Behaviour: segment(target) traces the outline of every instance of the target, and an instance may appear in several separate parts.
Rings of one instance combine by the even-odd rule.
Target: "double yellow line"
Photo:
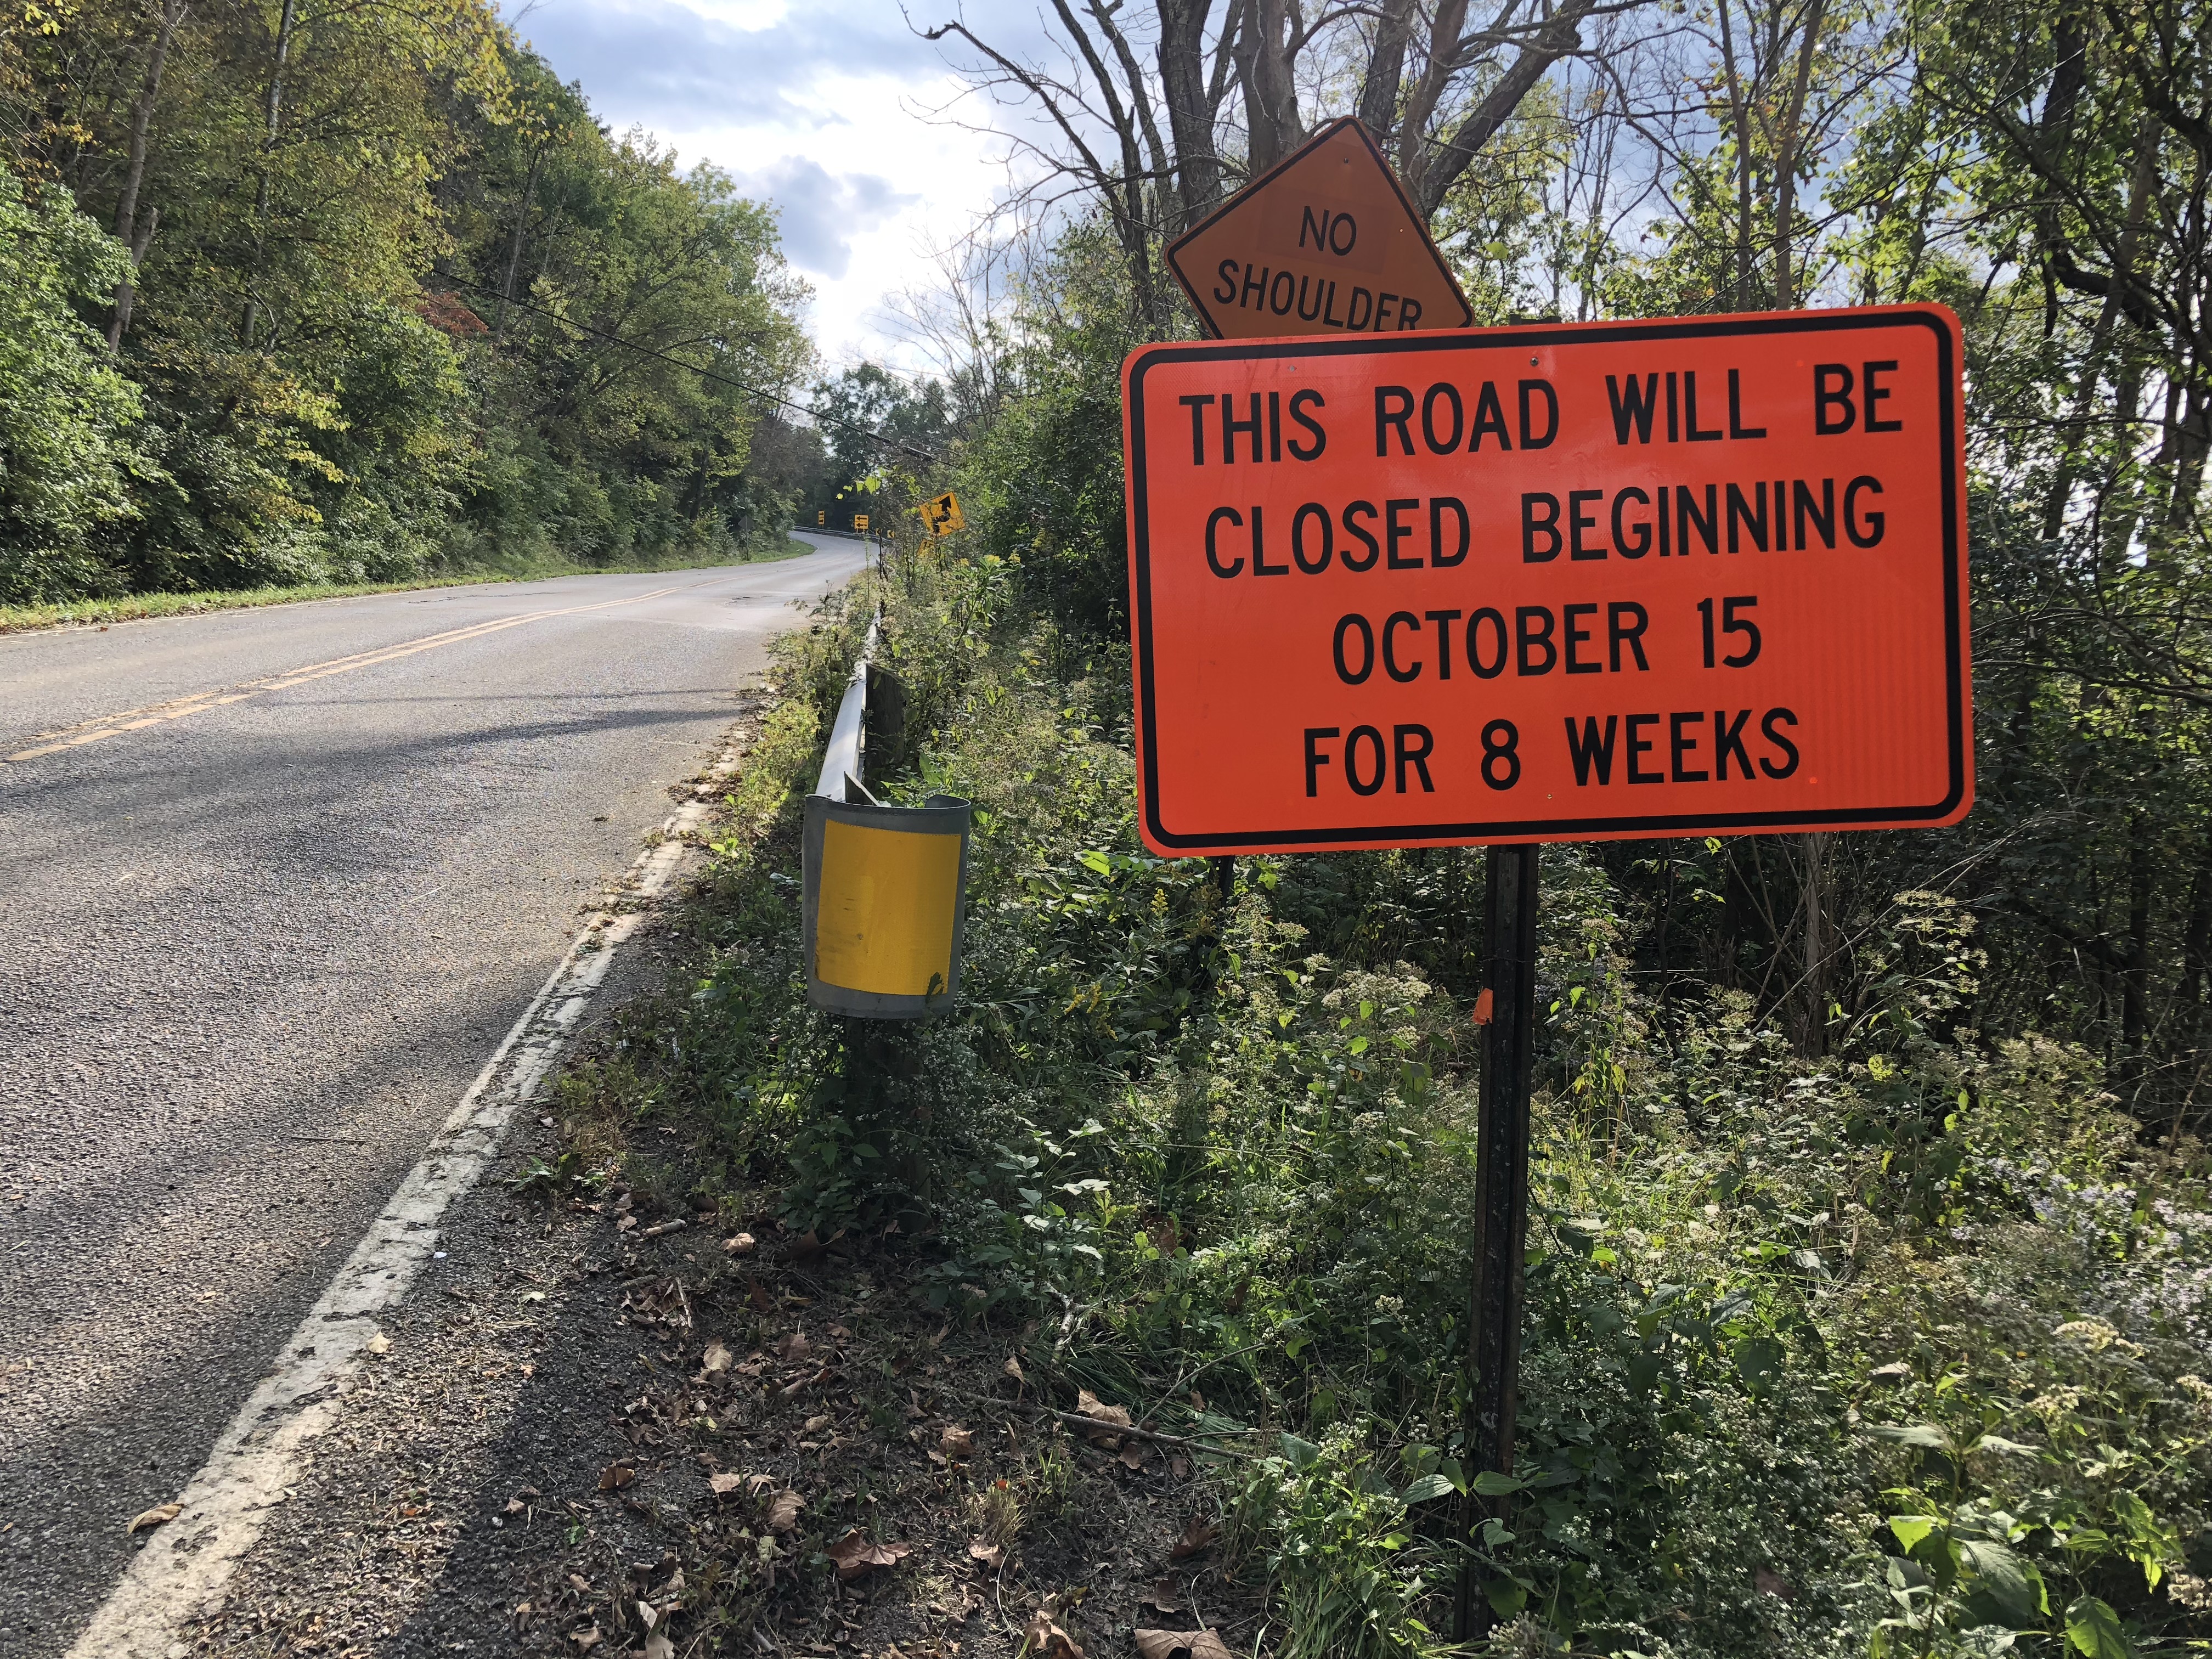
[[[254,696],[472,640],[532,622],[642,603],[678,591],[673,586],[628,598],[591,605],[531,612],[448,631],[409,642],[299,668],[239,684],[106,716],[39,735],[37,745],[1,758],[9,763],[22,763],[174,720]]]

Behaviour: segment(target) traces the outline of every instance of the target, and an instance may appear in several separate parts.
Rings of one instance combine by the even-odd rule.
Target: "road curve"
[[[815,555],[771,564],[429,591],[0,638],[0,1655],[62,1652],[131,1558],[130,1518],[173,1497],[565,949],[580,904],[631,863],[642,831],[667,816],[667,786],[694,773],[732,720],[738,686],[765,665],[765,642],[860,567],[855,544],[824,538]]]

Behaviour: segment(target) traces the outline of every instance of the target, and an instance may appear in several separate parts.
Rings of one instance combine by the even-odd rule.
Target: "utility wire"
[[[545,318],[579,332],[604,339],[632,351],[654,358],[761,399],[803,414],[818,422],[858,433],[881,444],[931,463],[939,462],[940,456],[875,430],[763,390],[611,332],[585,325],[526,301],[501,294],[499,290],[444,272],[433,272],[439,280],[492,297]]]

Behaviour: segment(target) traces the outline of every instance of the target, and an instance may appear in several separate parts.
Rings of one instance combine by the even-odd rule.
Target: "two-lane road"
[[[173,1498],[566,948],[580,904],[631,863],[641,831],[667,816],[666,788],[708,759],[769,639],[860,567],[857,545],[828,539],[811,556],[757,566],[439,590],[0,639],[0,1655],[62,1653],[130,1559],[129,1518]]]

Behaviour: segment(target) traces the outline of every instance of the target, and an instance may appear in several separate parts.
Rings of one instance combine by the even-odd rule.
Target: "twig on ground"
[[[1166,1445],[1183,1447],[1200,1453],[1226,1456],[1244,1461],[1258,1461],[1257,1454],[1206,1443],[1203,1440],[1103,1421],[1098,1419],[1025,1402],[972,1394],[939,1383],[934,1390],[963,1401],[1039,1413],[1091,1431],[1132,1437]],[[1212,1432],[1256,1434],[1257,1429]]]

